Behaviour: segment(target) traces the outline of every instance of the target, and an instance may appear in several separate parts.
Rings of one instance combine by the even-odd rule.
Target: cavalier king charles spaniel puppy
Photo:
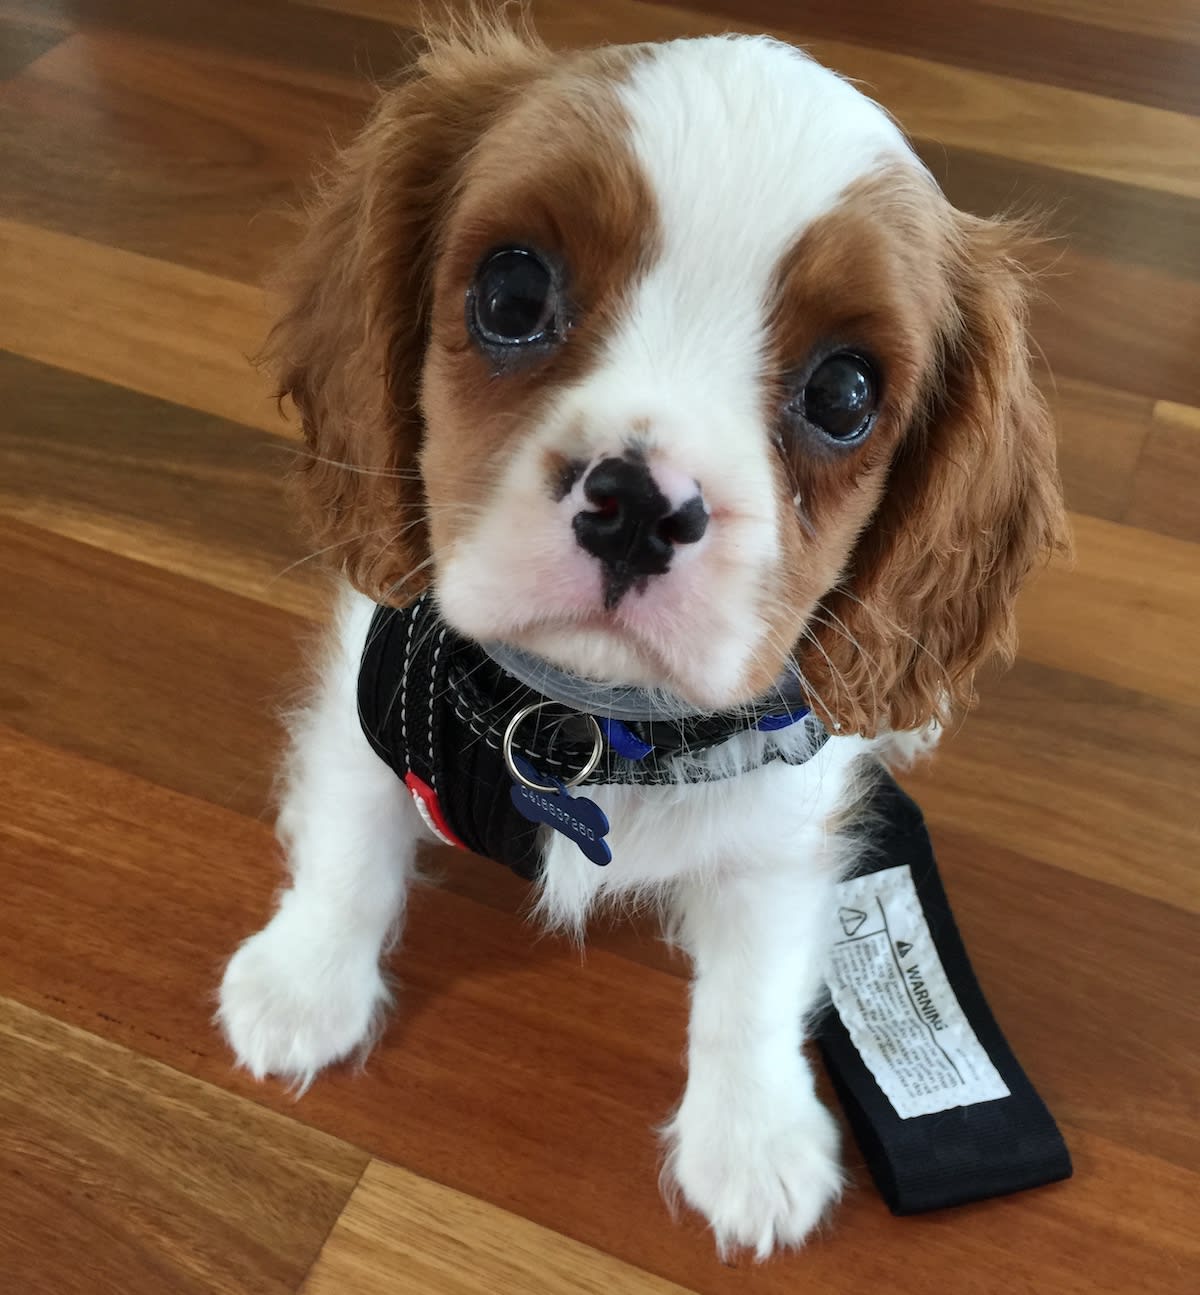
[[[799,1245],[840,1194],[837,1123],[818,1100],[802,1044],[821,990],[834,888],[864,849],[854,816],[883,760],[925,749],[950,717],[972,702],[977,668],[1014,648],[1014,602],[1025,577],[1063,538],[1053,428],[1030,373],[1022,226],[970,216],[951,207],[888,114],[838,75],[776,39],[730,36],[556,53],[528,34],[485,25],[432,40],[406,77],[382,93],[365,127],[328,170],[286,274],[269,357],[302,421],[306,444],[295,482],[316,545],[337,558],[344,586],[317,684],[292,723],[279,826],[291,878],[268,925],[238,948],[223,977],[218,1019],[241,1065],[305,1087],[322,1068],[369,1047],[390,995],[379,963],[398,930],[422,841],[463,839],[446,788],[470,740],[418,776],[403,753],[389,762],[363,714],[362,664],[373,635],[409,612],[392,697],[424,687],[430,712],[451,692],[455,719],[514,786],[542,786],[542,802],[569,807],[564,784],[537,772],[551,747],[507,733],[504,686],[595,720],[567,751],[604,756],[586,790],[609,825],[606,867],[548,819],[533,827],[535,907],[546,922],[578,932],[602,902],[652,899],[693,966],[686,1088],[664,1131],[666,1184],[709,1220],[722,1252]],[[445,674],[450,645],[477,658],[473,669]],[[403,698],[404,742],[422,712]]]

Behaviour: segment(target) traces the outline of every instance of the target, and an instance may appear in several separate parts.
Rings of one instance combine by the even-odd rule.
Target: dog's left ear
[[[944,261],[954,305],[943,335],[940,374],[896,453],[879,509],[855,549],[846,576],[824,601],[819,646],[800,661],[829,722],[846,732],[903,731],[949,715],[973,702],[975,671],[993,655],[1010,662],[1016,648],[1015,599],[1028,574],[1051,552],[1068,548],[1067,527],[1057,468],[1054,427],[1031,374],[1027,335],[1029,279],[1019,255],[1029,236],[1021,223],[983,220],[948,210]]]

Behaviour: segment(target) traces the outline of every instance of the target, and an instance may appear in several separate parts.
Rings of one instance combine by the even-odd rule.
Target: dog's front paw
[[[330,945],[327,933],[316,932],[300,913],[283,908],[265,928],[242,944],[229,962],[220,989],[217,1019],[239,1062],[259,1080],[271,1073],[292,1081],[302,1092],[321,1068],[368,1047],[380,1016],[389,999],[377,962],[375,948]]]
[[[814,1098],[808,1097],[756,1113],[722,1111],[716,1103],[693,1099],[689,1092],[666,1131],[667,1153],[663,1178],[668,1194],[679,1194],[710,1221],[721,1257],[749,1247],[760,1262],[777,1249],[801,1245],[841,1193],[843,1180],[838,1161],[839,1133],[831,1114]]]

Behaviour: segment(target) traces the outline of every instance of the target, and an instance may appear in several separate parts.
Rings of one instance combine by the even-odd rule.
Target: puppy
[[[722,1252],[749,1246],[760,1256],[802,1242],[840,1192],[838,1137],[803,1057],[805,1016],[820,996],[833,887],[855,864],[854,810],[882,756],[925,745],[971,699],[977,667],[1014,649],[1013,603],[1024,578],[1064,533],[1052,429],[1029,373],[1020,228],[953,210],[885,111],[803,53],[768,38],[722,37],[557,54],[527,35],[484,27],[433,41],[405,81],[386,91],[325,179],[288,277],[270,352],[308,443],[296,480],[316,545],[336,558],[346,585],[312,701],[294,719],[279,826],[291,879],[268,926],[237,949],[221,985],[219,1020],[242,1066],[306,1086],[321,1068],[368,1046],[388,996],[379,961],[401,919],[418,843],[438,836],[529,867],[542,917],[577,932],[603,900],[652,897],[694,965],[686,1090],[666,1129],[666,1180],[709,1220]],[[490,796],[530,800],[493,835],[458,786],[468,776]],[[392,644],[364,687],[367,659],[381,641]],[[585,773],[590,818],[568,785]]]

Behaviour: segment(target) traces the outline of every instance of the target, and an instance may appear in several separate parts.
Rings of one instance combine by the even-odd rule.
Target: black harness
[[[1071,1176],[1071,1160],[1055,1122],[1009,1048],[980,990],[952,916],[920,809],[881,768],[864,815],[874,834],[863,871],[845,882],[830,987],[837,1010],[826,1011],[816,1035],[851,1126],[880,1192],[895,1214],[916,1213],[1014,1192]],[[405,782],[430,827],[445,841],[499,861],[527,879],[537,876],[539,822],[564,830],[554,815],[581,818],[570,796],[563,784],[598,759],[581,784],[651,785],[735,775],[745,769],[703,759],[737,734],[763,732],[757,764],[777,758],[800,764],[821,749],[828,735],[810,716],[767,706],[733,714],[705,715],[673,722],[612,722],[555,704],[501,668],[483,649],[449,629],[426,594],[404,609],[379,608],[373,617],[360,668],[358,695],[361,725],[374,750]],[[969,1066],[992,1068],[987,1088],[971,1087],[965,1061],[944,1043],[952,1014],[957,1038],[968,1035],[976,1050]],[[513,772],[522,768],[550,792],[525,796],[543,805],[542,817],[531,822]],[[804,722],[810,740],[776,748],[769,733]],[[911,887],[913,903],[887,906],[891,883]],[[930,1084],[948,1089],[944,1104],[926,1112]],[[534,722],[514,733],[511,720],[528,707]],[[934,961],[944,973],[944,981],[929,978]],[[864,898],[877,877],[880,897]]]
[[[729,713],[704,714],[675,721],[616,721],[603,716],[586,717],[545,697],[503,670],[479,645],[458,635],[442,620],[430,595],[423,595],[405,608],[380,607],[373,617],[362,658],[358,686],[359,714],[363,730],[376,753],[405,781],[431,827],[444,839],[501,863],[527,879],[535,878],[539,864],[538,826],[518,810],[511,796],[514,780],[504,758],[505,732],[513,716],[525,708],[538,708],[511,741],[511,751],[548,780],[570,780],[596,755],[594,720],[604,741],[595,767],[578,785],[646,785],[704,781],[745,771],[748,766],[714,769],[704,758],[736,735],[763,732],[763,759],[801,763],[819,752],[829,734],[808,712],[761,705]],[[810,740],[781,749],[770,742],[770,733],[804,723]]]

